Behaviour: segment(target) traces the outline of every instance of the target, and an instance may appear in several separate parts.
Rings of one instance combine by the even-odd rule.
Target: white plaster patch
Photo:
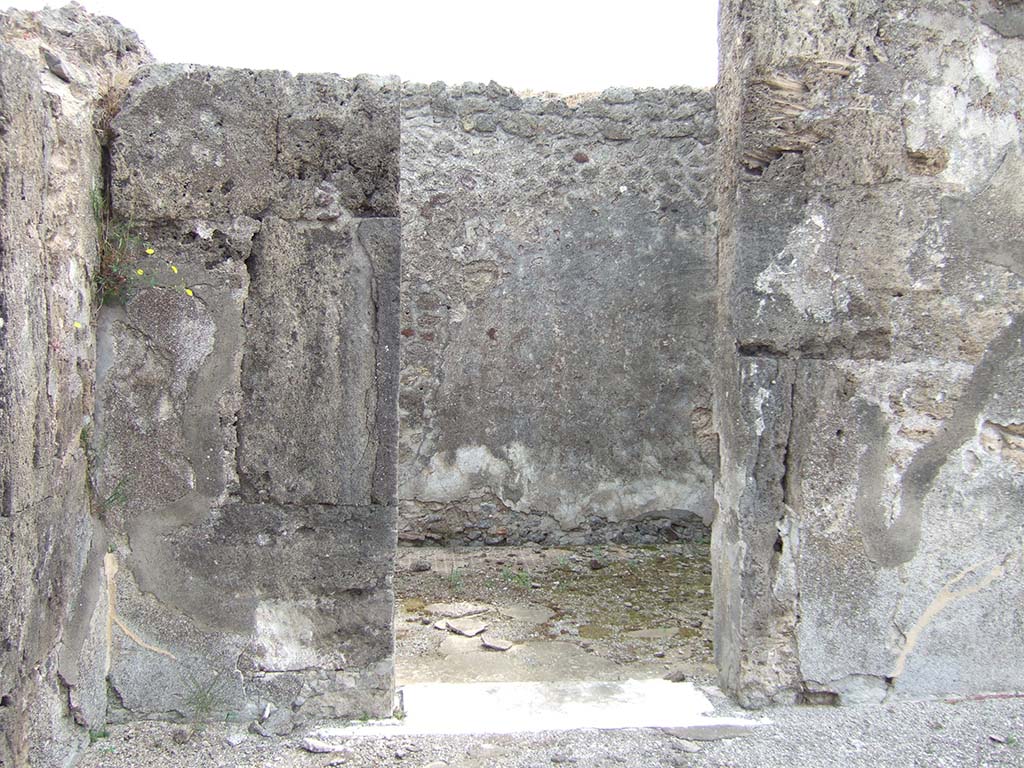
[[[998,87],[998,61],[996,53],[990,50],[983,39],[979,39],[972,51],[971,60],[975,73],[984,84],[992,89]]]
[[[438,453],[431,457],[429,466],[419,479],[419,486],[415,492],[416,497],[425,501],[435,501],[442,502],[460,498],[468,493],[475,484],[474,477],[484,476],[498,483],[510,470],[508,463],[492,454],[486,446],[465,446],[456,449],[453,459],[449,461],[446,452]]]
[[[754,399],[754,406],[758,414],[755,423],[756,434],[759,438],[763,433],[766,427],[763,412],[763,406],[765,402],[771,395],[770,391],[760,386]]]
[[[595,512],[613,522],[619,522],[636,519],[652,513],[662,513],[673,510],[708,510],[710,506],[705,489],[705,482],[699,478],[694,478],[688,482],[661,479],[648,478],[627,483],[605,482],[599,484],[595,492],[585,499],[570,500],[561,504],[554,515],[564,527],[576,525],[584,514]]]
[[[997,113],[977,100],[974,94],[980,87],[998,95],[1001,89],[998,52],[989,47],[984,38],[977,38],[971,50],[970,62],[954,57],[945,60],[935,54],[934,69],[941,79],[932,83],[913,82],[908,84],[904,96],[906,111],[904,121],[907,147],[912,150],[926,150],[938,147],[945,148],[949,155],[948,165],[939,177],[943,181],[974,189],[984,184],[1007,147],[1019,141],[1019,130],[1016,116],[1011,112]]]
[[[756,289],[766,295],[781,294],[788,298],[794,307],[808,317],[822,323],[832,323],[838,311],[846,312],[851,296],[833,270],[825,265],[821,256],[821,248],[828,240],[829,228],[824,212],[819,205],[811,206],[808,217],[789,232],[785,246],[768,267],[759,274],[755,282]]]
[[[324,667],[323,660],[315,647],[314,624],[301,605],[283,601],[264,601],[257,606],[255,616],[256,643],[262,648],[260,667],[266,671],[291,671]]]
[[[412,488],[402,491],[423,501],[448,502],[469,496],[482,485],[486,485],[508,506],[516,510],[528,508],[530,504],[528,493],[531,483],[536,479],[537,473],[531,462],[528,449],[516,441],[505,447],[507,460],[496,456],[484,445],[458,447],[451,458],[450,452],[441,452],[432,456],[428,467],[414,480]]]

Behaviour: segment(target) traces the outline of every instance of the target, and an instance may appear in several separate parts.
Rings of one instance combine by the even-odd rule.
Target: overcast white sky
[[[275,3],[186,0],[80,0],[91,12],[112,16],[137,31],[157,60],[241,67],[285,69],[293,72],[328,71],[347,76],[361,73],[396,74],[405,79],[429,82],[497,81],[509,87],[569,93],[600,90],[610,86],[714,85],[717,77],[717,0],[630,0],[581,2],[554,0],[392,0],[388,2],[287,0]],[[13,6],[33,10],[62,1],[10,0]]]

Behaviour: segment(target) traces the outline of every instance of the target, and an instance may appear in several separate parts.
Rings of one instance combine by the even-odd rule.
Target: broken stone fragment
[[[248,735],[242,731],[236,731],[229,734],[225,737],[225,742],[232,747],[238,747],[248,739]]]
[[[507,651],[513,647],[513,642],[494,636],[485,634],[481,636],[481,641],[484,648],[496,651]]]
[[[334,743],[311,736],[303,739],[299,744],[300,748],[308,752],[319,754],[324,754],[351,753],[347,746],[343,744]]]
[[[468,637],[474,637],[485,631],[488,625],[484,622],[470,618],[462,619],[450,619],[446,620],[447,628],[450,631]]]
[[[45,48],[40,48],[48,69],[54,75],[66,83],[70,83],[72,79],[60,57],[49,50]]]
[[[497,610],[502,616],[534,625],[538,625],[543,624],[552,618],[556,612],[545,606],[536,605],[526,603],[528,604],[513,604],[501,607]]]
[[[430,604],[425,607],[425,611],[429,614],[443,617],[456,619],[485,613],[491,610],[491,606],[484,604],[480,604],[465,602],[454,602],[450,603],[438,603]]]

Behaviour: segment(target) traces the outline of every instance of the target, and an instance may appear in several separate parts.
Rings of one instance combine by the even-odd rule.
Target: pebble
[[[246,733],[242,732],[234,732],[229,734],[225,738],[225,742],[232,747],[237,747],[246,741],[248,737]]]
[[[415,573],[419,573],[426,572],[431,570],[431,565],[428,561],[424,560],[416,560],[411,565],[410,570]]]

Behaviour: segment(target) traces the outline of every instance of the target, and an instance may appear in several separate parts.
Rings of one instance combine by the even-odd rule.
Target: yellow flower
[[[136,269],[136,274],[140,276],[144,275],[144,270],[140,268],[138,269]]]
[[[147,247],[144,252],[148,255],[152,255],[156,252],[155,251],[152,247]]]
[[[188,288],[185,288],[185,291],[186,295],[190,296],[190,297],[194,295],[192,290]]]
[[[175,265],[171,264],[170,267],[170,268],[174,274],[177,274],[178,273],[178,269]]]
[[[74,328],[79,329],[83,326],[82,325],[81,322],[77,321],[76,320],[73,324]]]

